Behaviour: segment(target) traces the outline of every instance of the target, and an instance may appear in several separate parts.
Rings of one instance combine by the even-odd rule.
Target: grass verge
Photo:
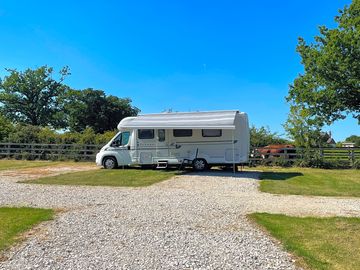
[[[78,172],[65,174],[49,177],[40,178],[28,181],[22,181],[22,183],[42,184],[59,185],[78,185],[101,186],[113,186],[136,187],[148,186],[168,179],[180,173],[176,171],[162,171],[148,170],[126,169],[106,170],[97,170]]]
[[[21,169],[26,168],[42,167],[47,166],[51,166],[55,165],[60,164],[60,162],[44,161],[36,161],[16,160],[0,160],[0,171],[3,170]]]
[[[43,221],[52,220],[54,213],[54,211],[50,209],[44,209],[30,208],[24,207],[20,208],[0,207],[0,252],[3,251],[11,245],[21,239],[21,234]]]
[[[282,242],[286,250],[294,254],[299,258],[298,263],[305,268],[316,269],[359,269],[360,263],[360,218],[330,217],[332,218],[296,217],[292,217],[278,214],[255,213],[250,215],[250,217],[270,232],[270,234]]]
[[[320,196],[335,196],[356,197],[360,197],[360,170],[337,170],[333,169],[329,170],[324,169],[304,168],[262,168],[262,173],[260,177],[263,180],[260,184],[260,190],[264,192],[279,194],[309,195]]]

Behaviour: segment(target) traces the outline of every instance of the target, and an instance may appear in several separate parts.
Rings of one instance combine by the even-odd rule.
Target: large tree
[[[127,98],[119,98],[111,95],[107,96],[102,90],[94,90],[90,88],[83,90],[69,90],[66,95],[65,102],[65,109],[68,119],[69,126],[71,131],[81,132],[90,126],[96,133],[102,133],[108,130],[114,130],[121,119],[125,117],[137,115],[139,109],[131,105],[131,99]]]
[[[299,38],[297,49],[302,59],[302,63],[304,67],[304,73],[298,76],[290,87],[289,94],[287,98],[294,106],[299,106],[306,109],[309,115],[320,124],[330,124],[336,120],[345,118],[348,114],[352,114],[360,122],[360,0],[354,0],[349,7],[345,7],[335,19],[337,27],[332,30],[322,25],[319,29],[320,34],[315,37],[315,43],[307,44],[303,38]]]
[[[59,101],[58,97],[65,93],[66,87],[62,82],[69,73],[67,66],[60,70],[59,80],[54,79],[54,75],[53,68],[45,66],[35,69],[26,69],[24,72],[11,69],[5,69],[10,73],[0,83],[0,109],[5,116],[14,122],[40,126],[65,127],[62,113],[63,109]]]

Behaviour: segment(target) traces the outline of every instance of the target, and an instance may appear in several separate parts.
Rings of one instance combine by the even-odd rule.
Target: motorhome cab
[[[247,114],[236,111],[213,111],[207,112],[167,113],[141,115],[136,117],[125,117],[118,125],[119,133],[99,151],[96,157],[96,164],[105,168],[111,169],[121,166],[151,165],[157,168],[166,168],[172,166],[191,166],[196,170],[201,171],[213,165],[222,165],[229,166],[248,162],[249,150],[249,128]]]

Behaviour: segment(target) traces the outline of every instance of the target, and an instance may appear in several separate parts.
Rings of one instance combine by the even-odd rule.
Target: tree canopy
[[[59,101],[58,97],[65,93],[66,87],[62,82],[69,73],[67,66],[60,70],[60,78],[57,80],[53,78],[53,68],[45,66],[34,69],[27,69],[23,72],[12,69],[5,69],[10,73],[0,83],[0,109],[7,118],[14,122],[42,126],[65,127],[62,114],[63,109]]]
[[[108,130],[114,130],[121,119],[130,116],[138,115],[139,109],[131,105],[131,99],[127,98],[121,98],[110,95],[108,96],[101,90],[95,90],[90,88],[83,90],[69,90],[66,95],[64,103],[65,103],[65,111],[68,117],[69,128],[72,131],[80,132],[84,130],[88,127],[90,127],[97,133],[102,133]]]
[[[349,7],[345,7],[335,19],[337,26],[334,30],[322,25],[319,29],[320,34],[315,37],[315,43],[307,44],[303,38],[299,38],[297,49],[302,59],[301,63],[304,65],[304,73],[299,75],[290,87],[289,94],[287,98],[292,104],[306,110],[311,118],[321,124],[330,124],[336,120],[340,119],[344,119],[347,115],[352,113],[354,118],[357,118],[360,124],[360,0],[354,0]]]

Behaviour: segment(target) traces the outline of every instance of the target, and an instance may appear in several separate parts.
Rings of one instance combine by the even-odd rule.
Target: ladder
[[[168,166],[168,161],[159,161],[158,160],[156,169],[166,169]]]

